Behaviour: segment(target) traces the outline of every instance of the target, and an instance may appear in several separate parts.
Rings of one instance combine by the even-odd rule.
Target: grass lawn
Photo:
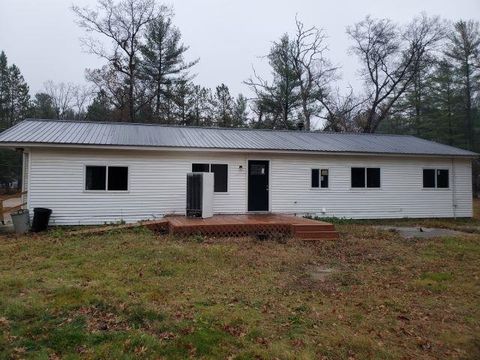
[[[0,239],[0,358],[74,359],[79,358],[150,358],[181,359],[186,358],[277,359],[347,359],[480,358],[480,236],[474,233],[430,240],[405,240],[394,234],[362,224],[337,224],[342,239],[311,244],[292,241],[285,244],[269,241],[260,242],[252,239],[175,239],[156,235],[144,229],[118,231],[96,236],[67,236],[58,229],[44,235]],[[480,220],[444,220],[443,227],[478,225]]]

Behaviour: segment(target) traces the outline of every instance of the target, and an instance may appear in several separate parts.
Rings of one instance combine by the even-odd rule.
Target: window
[[[106,166],[86,166],[86,190],[106,190]]]
[[[128,190],[128,167],[124,167],[110,166],[108,169],[108,190],[113,191],[124,191]]]
[[[445,169],[423,169],[423,188],[449,188],[449,170]]]
[[[449,171],[447,170],[437,170],[437,188],[449,188]]]
[[[354,188],[364,188],[365,186],[365,168],[352,168],[351,171],[351,187]]]
[[[370,188],[380,188],[380,168],[367,168],[367,187]]]
[[[423,187],[426,188],[435,188],[435,170],[433,169],[424,169],[423,172]]]
[[[211,170],[214,174],[214,192],[227,192],[227,183],[228,173],[227,175],[228,170],[228,166],[225,164],[211,164]]]
[[[250,175],[265,175],[266,173],[266,166],[262,164],[251,164],[250,167]]]
[[[381,175],[380,168],[351,168],[351,188],[380,188],[381,186],[381,179],[380,181]]]
[[[328,188],[329,184],[328,182],[329,170],[327,169],[311,169],[311,187],[314,188]]]
[[[312,169],[311,172],[311,187],[314,188],[318,188],[319,186],[319,169]]]
[[[219,164],[197,163],[192,163],[192,172],[212,172],[214,175],[214,192],[228,192],[228,164]]]
[[[210,170],[210,165],[208,164],[200,163],[194,164],[196,163],[192,164],[192,172],[209,172]]]
[[[94,191],[128,191],[128,167],[112,166],[86,166],[85,190]]]
[[[324,188],[328,188],[329,184],[329,170],[327,169],[322,169],[321,172],[321,187]]]

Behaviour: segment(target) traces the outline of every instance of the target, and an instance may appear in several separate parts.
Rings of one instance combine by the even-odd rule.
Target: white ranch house
[[[121,221],[131,222],[160,218],[168,214],[184,214],[186,201],[186,174],[193,171],[209,171],[214,173],[214,195],[213,208],[215,214],[240,214],[252,212],[262,212],[354,218],[383,218],[472,217],[472,183],[471,162],[478,154],[410,136],[289,131],[181,127],[144,124],[61,121],[28,119],[0,134],[0,146],[16,149],[24,154],[23,184],[28,208],[44,207],[53,209],[51,223],[59,225],[96,224]]]

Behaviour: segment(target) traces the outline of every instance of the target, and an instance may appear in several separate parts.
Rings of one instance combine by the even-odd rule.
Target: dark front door
[[[248,211],[269,211],[269,161],[263,161],[253,160],[248,162]]]

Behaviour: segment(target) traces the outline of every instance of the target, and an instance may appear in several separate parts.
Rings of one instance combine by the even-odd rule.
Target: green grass
[[[156,235],[146,230],[115,231],[95,236],[69,236],[60,229],[38,236],[0,238],[0,358],[137,359],[231,358],[236,359],[327,359],[480,358],[480,307],[478,301],[480,290],[480,239],[476,234],[427,240],[404,240],[394,233],[376,230],[364,224],[346,223],[337,226],[341,234],[341,240],[307,244],[291,240],[285,243],[247,239],[214,239],[195,237],[183,240]],[[314,280],[310,274],[311,268],[320,266],[335,269],[324,281]]]

